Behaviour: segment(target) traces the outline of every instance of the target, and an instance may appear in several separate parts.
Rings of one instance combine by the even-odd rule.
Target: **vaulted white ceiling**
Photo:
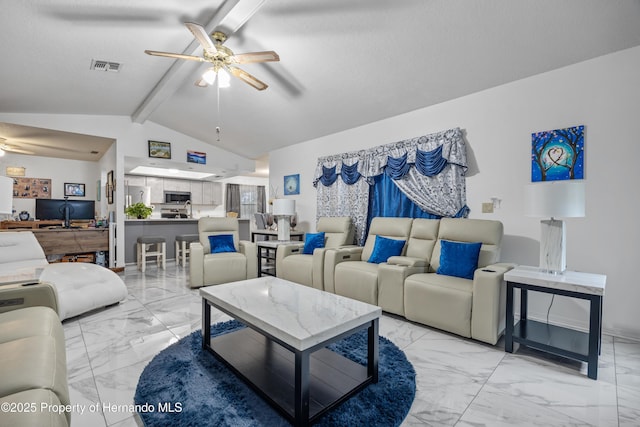
[[[274,49],[281,57],[280,63],[250,64],[241,67],[270,85],[261,93],[235,78],[218,100],[215,87],[199,88],[193,84],[208,66],[194,62],[182,66],[182,74],[160,97],[152,93],[175,60],[145,55],[144,49],[182,53],[194,40],[182,23],[191,20],[205,25],[216,20],[216,12],[224,3],[220,0],[137,0],[24,0],[2,2],[0,53],[0,112],[126,115],[137,121],[149,120],[249,158],[257,158],[274,149],[383,119],[619,50],[640,45],[640,0],[608,2],[597,0],[401,0],[326,0],[320,1],[270,0],[224,44],[237,53]],[[93,59],[121,63],[119,73],[89,70]],[[217,142],[216,125],[221,127],[221,140]]]

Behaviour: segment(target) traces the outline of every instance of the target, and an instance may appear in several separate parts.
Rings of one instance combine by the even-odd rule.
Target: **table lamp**
[[[295,214],[295,200],[291,199],[275,199],[273,202],[273,216],[277,218],[278,234],[278,240],[290,240],[290,222],[289,218]]]
[[[541,221],[540,258],[540,267],[543,271],[553,274],[562,274],[566,269],[566,233],[564,221],[555,218],[580,217],[585,217],[585,184],[583,180],[566,180],[564,181],[551,181],[529,184],[525,190],[525,211],[527,216],[540,217],[547,217],[551,219]]]
[[[0,176],[0,214],[11,215],[13,210],[13,179],[4,176]]]

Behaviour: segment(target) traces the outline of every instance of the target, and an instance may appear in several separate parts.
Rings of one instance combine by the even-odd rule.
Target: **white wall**
[[[0,121],[28,126],[113,138],[116,142],[99,162],[100,174],[104,186],[107,172],[113,170],[116,183],[113,205],[100,204],[106,216],[110,210],[116,213],[116,222],[120,241],[124,241],[124,205],[124,157],[146,158],[148,154],[147,140],[155,140],[172,142],[172,157],[186,161],[186,150],[206,152],[208,163],[212,166],[219,166],[227,170],[254,171],[255,161],[245,158],[151,122],[142,124],[132,123],[128,116],[99,116],[85,115],[0,113]],[[116,266],[120,267],[125,265],[124,247],[117,246]]]
[[[297,210],[305,228],[312,231],[315,226],[316,192],[312,184],[317,157],[375,146],[456,127],[464,129],[470,165],[467,182],[467,199],[472,218],[495,219],[503,222],[506,230],[501,260],[530,265],[538,265],[539,235],[539,219],[523,216],[523,188],[530,180],[531,132],[585,124],[585,173],[587,188],[586,218],[567,219],[568,234],[567,263],[569,269],[607,274],[607,287],[604,303],[604,328],[607,333],[640,339],[640,289],[635,268],[639,252],[640,230],[636,217],[640,205],[637,188],[640,147],[636,125],[640,102],[640,47],[636,47],[395,117],[270,152],[270,185],[282,189],[284,175],[300,173],[302,194],[296,196]],[[582,302],[561,297],[556,298],[550,313],[550,321],[586,328],[588,321],[588,305]],[[529,297],[531,317],[545,318],[550,300],[548,296],[534,293]],[[492,214],[481,214],[481,203],[490,201],[491,196],[502,199],[501,208]]]
[[[61,200],[64,196],[64,183],[85,183],[85,197],[71,197],[78,200],[95,200],[96,196],[97,181],[100,177],[100,172],[97,166],[97,162],[47,158],[35,156],[8,153],[0,159],[0,173],[4,174],[6,167],[11,166],[26,167],[26,177],[33,178],[51,178],[51,198]],[[13,205],[16,212],[27,211],[33,219],[35,215],[35,199],[13,198]],[[99,204],[95,207],[99,212]]]

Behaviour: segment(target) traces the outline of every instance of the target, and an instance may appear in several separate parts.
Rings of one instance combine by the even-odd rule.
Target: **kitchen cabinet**
[[[146,177],[146,185],[150,187],[151,203],[160,204],[164,203],[164,195],[163,178],[159,177]]]
[[[222,184],[217,182],[202,181],[203,189],[202,205],[215,205],[217,206],[222,204]]]
[[[201,205],[203,204],[203,182],[199,181],[190,181],[191,201],[192,204]]]
[[[180,179],[164,178],[164,191],[169,191],[190,192],[191,190],[190,181]]]
[[[146,178],[145,176],[133,175],[125,175],[125,185],[130,186],[146,186]]]

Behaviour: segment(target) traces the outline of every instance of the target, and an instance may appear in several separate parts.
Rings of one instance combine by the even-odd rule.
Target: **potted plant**
[[[129,206],[125,209],[125,213],[130,217],[141,219],[145,219],[150,216],[153,210],[152,208],[147,206],[143,202],[139,202]]]

